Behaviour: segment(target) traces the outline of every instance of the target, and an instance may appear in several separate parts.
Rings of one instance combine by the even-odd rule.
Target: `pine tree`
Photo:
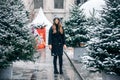
[[[67,46],[76,47],[80,47],[80,43],[82,42],[86,42],[90,39],[89,38],[87,34],[88,32],[86,28],[86,23],[87,21],[84,14],[83,15],[83,10],[80,10],[80,5],[76,6],[78,5],[76,5],[72,6],[72,9],[70,11],[70,15],[68,19],[68,21],[67,19],[64,23],[66,36],[66,42]]]
[[[89,31],[89,35],[91,39],[95,37],[95,36],[99,36],[95,33],[99,32],[100,25],[101,21],[101,19],[96,17],[97,13],[96,15],[97,11],[93,8],[93,12],[90,12],[90,16],[91,17],[87,18],[87,23],[88,27],[87,30]]]
[[[106,6],[102,12],[102,21],[101,25],[102,25],[100,32],[96,33],[99,35],[98,38],[99,40],[95,42],[93,42],[90,46],[90,52],[89,56],[93,58],[90,62],[89,66],[91,67],[95,67],[97,69],[101,71],[103,71],[110,74],[115,74],[120,75],[120,1],[118,0],[106,0]]]
[[[26,25],[28,22],[28,14],[24,7],[24,6],[21,0],[1,0],[0,3],[0,68],[3,68],[9,66],[9,63],[10,65],[13,61],[20,60],[31,60],[33,59],[33,55],[35,51],[34,48],[34,40],[29,31],[26,27]]]

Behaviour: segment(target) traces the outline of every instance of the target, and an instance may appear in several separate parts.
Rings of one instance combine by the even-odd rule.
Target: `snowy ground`
[[[50,52],[48,49],[44,50],[44,49],[38,52],[36,56],[40,56],[40,58],[36,59],[36,62],[35,63],[31,62],[25,62],[19,61],[21,62],[15,62],[13,65],[14,69],[13,67],[14,72],[13,75],[13,79],[16,79],[21,80],[19,79],[26,80],[30,80],[31,78],[35,78],[35,80],[80,80],[78,76],[70,64],[69,61],[65,55],[64,56],[64,61],[63,65],[64,65],[63,69],[63,73],[65,74],[61,75],[54,75],[53,73],[53,69],[52,58],[54,57],[51,57]]]
[[[40,58],[36,59],[36,62],[35,63],[31,62],[22,62],[22,61],[14,63],[13,68],[14,66],[13,71],[14,69],[13,78],[14,79],[21,79],[30,80],[32,77],[36,79],[37,80],[80,80],[80,79],[69,62],[69,61],[65,55],[64,56],[64,66],[63,71],[64,69],[64,75],[60,76],[62,75],[54,75],[53,72],[52,58],[54,57],[51,57],[50,52],[47,48],[47,50],[42,49],[44,50],[38,51],[40,52],[36,54],[36,56],[40,56]],[[99,73],[92,73],[88,71],[85,65],[86,64],[83,64],[78,61],[74,61],[73,57],[74,53],[73,55],[73,49],[71,48],[65,51],[67,52],[67,53],[72,62],[77,70],[81,76],[82,76],[83,80],[102,80],[101,74]]]

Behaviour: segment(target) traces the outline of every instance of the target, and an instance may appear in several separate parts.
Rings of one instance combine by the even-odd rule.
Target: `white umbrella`
[[[80,8],[81,9],[83,9],[84,13],[85,14],[87,18],[91,17],[91,12],[92,14],[94,9],[96,12],[94,13],[96,13],[95,17],[99,18],[100,16],[100,15],[99,11],[103,9],[103,6],[105,6],[105,1],[103,0],[89,0],[83,4]]]
[[[46,28],[49,29],[51,27],[52,23],[48,20],[44,14],[43,10],[41,9],[43,8],[40,8],[38,13],[36,17],[31,24],[36,25],[46,25]]]

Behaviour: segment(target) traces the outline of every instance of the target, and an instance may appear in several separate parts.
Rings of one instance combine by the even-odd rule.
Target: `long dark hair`
[[[56,27],[56,25],[55,20],[58,19],[59,23],[58,21],[58,31],[62,34],[63,34],[63,30],[62,25],[59,18],[55,18],[53,20],[52,30],[53,28],[53,34],[57,32]]]

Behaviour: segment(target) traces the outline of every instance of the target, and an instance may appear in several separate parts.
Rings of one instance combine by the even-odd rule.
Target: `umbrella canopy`
[[[99,18],[100,16],[100,12],[99,11],[103,9],[103,6],[105,6],[105,1],[103,0],[89,0],[81,6],[80,9],[84,9],[83,10],[87,18],[91,17],[91,15],[95,10],[95,17]]]
[[[41,9],[43,8],[40,8],[38,13],[36,17],[31,24],[34,25],[46,25],[46,28],[49,29],[52,25],[52,23],[48,20],[44,14],[43,10]]]

